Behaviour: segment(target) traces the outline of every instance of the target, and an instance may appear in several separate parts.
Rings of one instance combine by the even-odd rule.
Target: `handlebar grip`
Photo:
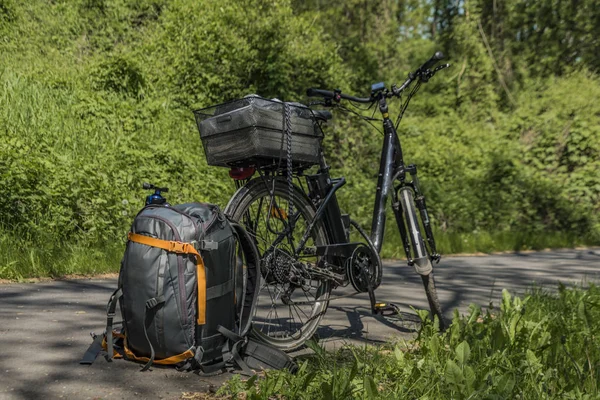
[[[444,59],[444,55],[441,51],[437,51],[434,55],[419,68],[419,71],[424,71],[430,69],[436,65],[440,60]]]
[[[337,102],[338,102],[342,99],[348,100],[353,102],[362,103],[370,103],[374,100],[370,98],[361,98],[354,96],[343,94],[342,93],[319,89],[309,88],[306,93],[308,97],[322,97],[326,99],[332,99]]]
[[[307,89],[306,93],[308,97],[317,97],[334,98],[335,96],[334,92],[326,90],[310,88],[308,89]]]
[[[143,184],[143,189],[146,190],[152,189],[155,187],[152,184],[145,182]]]

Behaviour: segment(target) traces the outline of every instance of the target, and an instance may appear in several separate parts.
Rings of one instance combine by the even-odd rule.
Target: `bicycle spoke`
[[[309,254],[295,255],[295,246],[303,236],[314,214],[314,207],[301,196],[295,197],[293,203],[288,200],[288,188],[286,183],[283,191],[280,182],[269,190],[267,185],[258,185],[254,187],[256,193],[236,215],[235,210],[232,216],[241,215],[262,257],[260,270],[263,278],[260,289],[255,315],[255,330],[267,342],[286,350],[296,348],[312,335],[327,304],[323,299],[329,297],[329,282],[311,279],[309,266],[317,264],[318,256]],[[306,246],[311,247],[327,244],[324,229],[320,227],[312,232]],[[288,216],[284,211],[289,211],[291,205],[294,213]]]

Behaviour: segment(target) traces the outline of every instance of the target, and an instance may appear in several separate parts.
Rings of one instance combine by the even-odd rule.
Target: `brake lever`
[[[450,67],[450,64],[448,63],[440,65],[434,69],[433,74],[434,74],[443,69]]]
[[[429,69],[422,72],[420,77],[422,82],[426,83],[430,79],[439,71],[444,69],[450,67],[450,63],[448,63],[437,66],[434,70],[429,70]]]

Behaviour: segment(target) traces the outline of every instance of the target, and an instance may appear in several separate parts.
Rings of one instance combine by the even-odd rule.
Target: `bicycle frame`
[[[371,230],[371,241],[377,252],[381,252],[386,221],[386,206],[390,192],[392,196],[392,205],[403,246],[409,265],[413,265],[415,261],[411,255],[411,244],[406,227],[405,217],[398,194],[404,190],[413,190],[415,197],[415,201],[424,228],[432,259],[439,259],[424,199],[419,186],[416,166],[412,164],[405,166],[403,158],[401,143],[394,126],[387,112],[387,105],[384,98],[380,102],[379,107],[383,117],[384,139],[381,153],[376,196],[373,211]],[[303,238],[297,247],[297,253],[301,250],[315,222],[323,217],[325,227],[332,245],[326,247],[339,248],[348,243],[345,223],[336,196],[336,192],[345,182],[345,178],[331,179],[323,154],[321,152],[320,161],[320,169],[317,175],[306,176],[309,189],[309,197],[314,200],[321,200],[314,219],[310,224]],[[426,250],[415,243],[413,249],[417,260],[423,259],[427,254]],[[413,234],[420,235],[417,221],[409,221],[408,226],[417,231]],[[330,253],[340,256],[344,255],[342,251],[334,251]],[[411,180],[406,182],[406,173],[410,174]],[[399,182],[398,186],[394,187],[395,180]]]

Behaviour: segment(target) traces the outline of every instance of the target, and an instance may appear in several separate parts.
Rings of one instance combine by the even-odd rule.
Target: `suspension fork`
[[[411,175],[412,185],[415,192],[415,204],[420,214],[431,254],[431,258],[439,262],[441,256],[437,252],[435,241],[426,205],[425,197],[420,190],[419,181],[417,175],[417,165],[411,164],[405,169]]]
[[[403,246],[409,265],[414,266],[418,273],[424,275],[428,275],[432,269],[431,261],[435,260],[439,261],[440,257],[437,253],[431,225],[426,208],[425,199],[420,190],[419,185],[416,166],[411,164],[397,174],[401,183],[394,190],[392,207],[395,215]],[[426,239],[429,245],[430,255],[428,254],[422,234],[417,215],[417,209],[425,232]],[[405,182],[405,175],[407,171],[411,177],[411,182]]]

